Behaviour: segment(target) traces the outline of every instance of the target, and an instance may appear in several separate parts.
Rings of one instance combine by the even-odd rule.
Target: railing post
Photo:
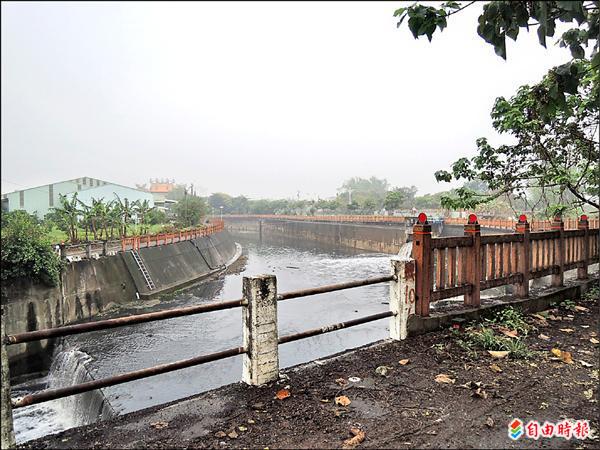
[[[522,282],[516,285],[516,296],[519,298],[524,298],[528,297],[529,293],[530,267],[530,225],[527,221],[527,217],[525,215],[521,215],[517,224],[516,225],[516,233],[523,234],[523,241],[518,253],[518,272],[522,274]]]
[[[6,449],[15,447],[15,440],[13,422],[11,399],[10,393],[11,393],[10,381],[9,364],[6,348],[5,337],[5,310],[3,305],[0,309],[0,339],[1,379],[2,381],[0,389],[1,393],[0,404],[1,411],[0,434],[0,448]]]
[[[413,227],[413,236],[412,257],[415,261],[416,283],[416,304],[415,311],[417,315],[424,316],[429,316],[429,306],[431,297],[432,283],[432,270],[431,225],[428,223],[426,214],[421,213],[417,222]]]
[[[555,265],[558,266],[558,273],[552,275],[551,280],[551,285],[555,287],[563,286],[564,282],[564,222],[561,217],[555,217],[552,223],[551,229],[559,233],[558,239],[554,240],[554,247]]]
[[[121,244],[122,252],[125,252],[126,251],[126,247],[125,240],[124,238],[121,238]]]
[[[107,240],[103,240],[102,245],[102,256],[107,256],[108,241]]]
[[[390,309],[395,315],[390,317],[390,338],[394,340],[403,340],[407,338],[408,332],[408,316],[415,313],[415,261],[412,259],[401,259],[395,256],[391,261],[392,274],[396,277],[390,284]]]
[[[582,215],[579,221],[577,226],[578,230],[584,230],[583,243],[582,249],[581,256],[583,260],[578,267],[577,272],[577,279],[587,279],[588,277],[589,246],[589,224],[587,215]]]
[[[243,345],[246,351],[243,357],[243,368],[242,381],[252,385],[262,385],[278,379],[279,375],[278,342],[277,313],[277,281],[274,275],[265,274],[259,276],[243,278],[243,297],[247,304],[242,307],[243,331]]]
[[[89,242],[87,242],[85,248],[85,250],[86,258],[89,259],[91,258],[91,243]]]
[[[480,297],[481,265],[481,239],[480,226],[475,215],[471,214],[468,219],[468,223],[464,225],[464,236],[472,236],[472,245],[467,249],[466,271],[465,276],[466,280],[471,286],[471,292],[464,295],[464,304],[473,307],[479,307],[481,303]]]

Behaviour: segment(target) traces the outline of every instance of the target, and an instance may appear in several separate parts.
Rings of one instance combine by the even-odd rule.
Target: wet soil
[[[524,339],[533,354],[529,359],[494,359],[486,352],[468,353],[457,344],[456,331],[444,330],[410,338],[404,341],[380,343],[299,368],[286,370],[279,382],[263,387],[251,387],[240,383],[223,387],[185,400],[151,408],[90,426],[70,430],[25,444],[23,448],[338,448],[351,436],[351,427],[365,432],[365,439],[358,448],[600,448],[598,437],[583,441],[558,438],[534,440],[523,438],[516,442],[508,439],[507,428],[513,418],[555,422],[565,418],[588,419],[597,437],[599,428],[598,379],[600,349],[597,343],[600,312],[599,299],[576,301],[581,309],[558,307],[548,312],[553,320],[528,319],[538,327]],[[553,347],[572,353],[572,364],[553,359]],[[479,383],[487,398],[474,396],[474,389],[462,386],[470,382]],[[454,379],[454,383],[444,384],[434,381],[440,373]],[[352,402],[346,406],[336,405],[335,397],[346,396]],[[280,389],[288,389],[291,395],[281,401],[275,397]],[[389,367],[387,377],[375,372],[380,365]],[[501,372],[490,369],[491,364],[499,365]],[[359,377],[360,381],[347,381],[351,377]],[[405,366],[399,360],[410,360]]]

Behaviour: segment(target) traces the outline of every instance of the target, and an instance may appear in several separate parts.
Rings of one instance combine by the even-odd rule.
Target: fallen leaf
[[[238,426],[238,430],[242,432],[248,431],[246,430],[249,429],[245,426]]]
[[[448,375],[444,374],[440,374],[435,377],[435,381],[438,383],[444,383],[451,384],[455,383],[455,379],[450,378]]]
[[[361,381],[361,378],[359,377],[350,377],[349,376],[348,381],[353,383],[357,383]]]
[[[538,314],[531,314],[531,316],[539,320],[545,321],[546,319],[542,315]]]
[[[227,434],[228,437],[232,439],[237,439],[239,435],[238,434],[234,429],[233,431]]]
[[[583,392],[583,396],[584,395],[586,399],[591,400],[593,396],[593,389],[589,389]]]
[[[564,351],[559,350],[561,349],[553,348],[551,351],[551,353],[567,364],[573,364],[572,356],[570,352]]]
[[[548,320],[557,321],[561,320],[562,319],[551,314],[550,313],[547,317]]]
[[[559,331],[567,333],[572,333],[576,330],[569,328],[562,328],[560,329],[559,330]]]
[[[402,365],[406,365],[411,361],[408,359],[403,359],[399,361],[399,364]]]
[[[599,344],[600,342],[599,340],[593,337],[591,339],[590,337],[590,342],[593,344]]]
[[[469,389],[476,389],[480,387],[481,387],[482,383],[480,382],[478,382],[470,381],[460,386],[461,387]]]
[[[343,386],[347,384],[349,382],[344,378],[339,378],[335,380],[335,383],[341,386]]]
[[[542,402],[539,407],[540,410],[544,410],[548,408],[549,404],[546,402]]]
[[[155,422],[150,424],[150,426],[156,429],[161,429],[167,427],[169,423],[168,422],[160,421],[159,422]]]
[[[585,307],[577,305],[574,308],[575,310],[583,312],[588,311],[589,311],[589,309]]]
[[[219,431],[217,432],[216,432],[214,436],[218,438],[222,438],[228,435],[223,431]]]
[[[488,394],[480,387],[473,391],[473,392],[472,396],[484,399],[486,399],[488,398]]]
[[[386,366],[378,366],[375,371],[378,374],[382,376],[387,377],[389,373],[389,370],[393,368],[392,367]]]
[[[346,396],[337,396],[339,397],[335,397],[335,404],[337,405],[344,406],[344,407],[349,405],[351,402],[351,400]]]
[[[491,366],[490,364],[490,369],[497,373],[501,373],[502,371],[502,369],[496,364],[492,364]]]
[[[256,422],[252,419],[248,419],[247,422],[249,424],[253,424]]]
[[[280,400],[290,397],[290,391],[287,389],[280,389],[276,394],[276,398]]]
[[[489,427],[489,428],[493,428],[494,426],[494,420],[490,417],[488,417],[485,422],[485,425]]]
[[[580,364],[585,367],[593,367],[593,364],[591,364],[585,361],[581,360],[579,360]]]
[[[537,337],[543,340],[550,340],[550,337],[544,334],[541,334]]]
[[[350,431],[353,435],[353,437],[348,439],[343,442],[342,448],[349,449],[356,447],[358,445],[364,441],[366,436],[365,432],[361,430],[356,428],[352,428]]]
[[[493,357],[491,358],[500,359],[505,358],[511,352],[507,351],[494,351],[488,350],[488,353]]]
[[[507,328],[501,327],[500,326],[499,331],[502,333],[507,336],[511,338],[517,338],[518,336],[518,334],[516,330],[511,330]]]
[[[323,403],[328,403],[331,401],[328,399],[321,399],[320,401]]]

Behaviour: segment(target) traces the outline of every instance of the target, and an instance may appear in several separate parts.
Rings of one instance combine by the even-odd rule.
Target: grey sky
[[[509,43],[507,63],[475,34],[479,4],[452,17],[448,28],[428,43],[426,39],[414,40],[406,28],[397,29],[393,13],[401,2],[263,3],[2,3],[2,192],[88,175],[128,185],[147,182],[149,177],[167,177],[196,185],[203,194],[219,191],[256,197],[294,197],[299,189],[301,197],[332,196],[344,180],[352,176],[383,176],[393,185],[417,185],[421,194],[446,189],[449,185],[436,183],[432,173],[461,156],[473,154],[476,137],[493,135],[489,113],[496,96],[513,94],[520,84],[536,82],[552,66],[567,61],[569,53],[552,45],[546,51],[537,43],[536,32],[522,33],[517,44]]]

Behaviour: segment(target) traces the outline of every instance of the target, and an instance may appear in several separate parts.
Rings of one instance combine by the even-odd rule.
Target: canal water
[[[14,387],[14,395],[21,395],[46,387],[59,387],[210,353],[242,345],[241,308],[232,309],[68,337],[58,347],[49,376]],[[234,235],[235,240],[243,245],[244,251],[237,270],[181,291],[149,307],[148,303],[117,313],[121,315],[241,298],[242,276],[269,273],[277,275],[278,288],[280,292],[376,276],[390,273],[389,255],[357,252],[350,249],[325,247],[319,243],[285,240],[259,242],[253,235]],[[113,414],[122,414],[182,398],[241,380],[242,356],[231,358],[115,386],[98,391],[15,410],[15,429],[18,443],[108,417]],[[388,310],[389,285],[386,283],[285,301],[278,304],[279,331],[280,336]],[[280,367],[287,367],[316,359],[388,337],[388,318],[378,321],[286,344],[280,345]]]

